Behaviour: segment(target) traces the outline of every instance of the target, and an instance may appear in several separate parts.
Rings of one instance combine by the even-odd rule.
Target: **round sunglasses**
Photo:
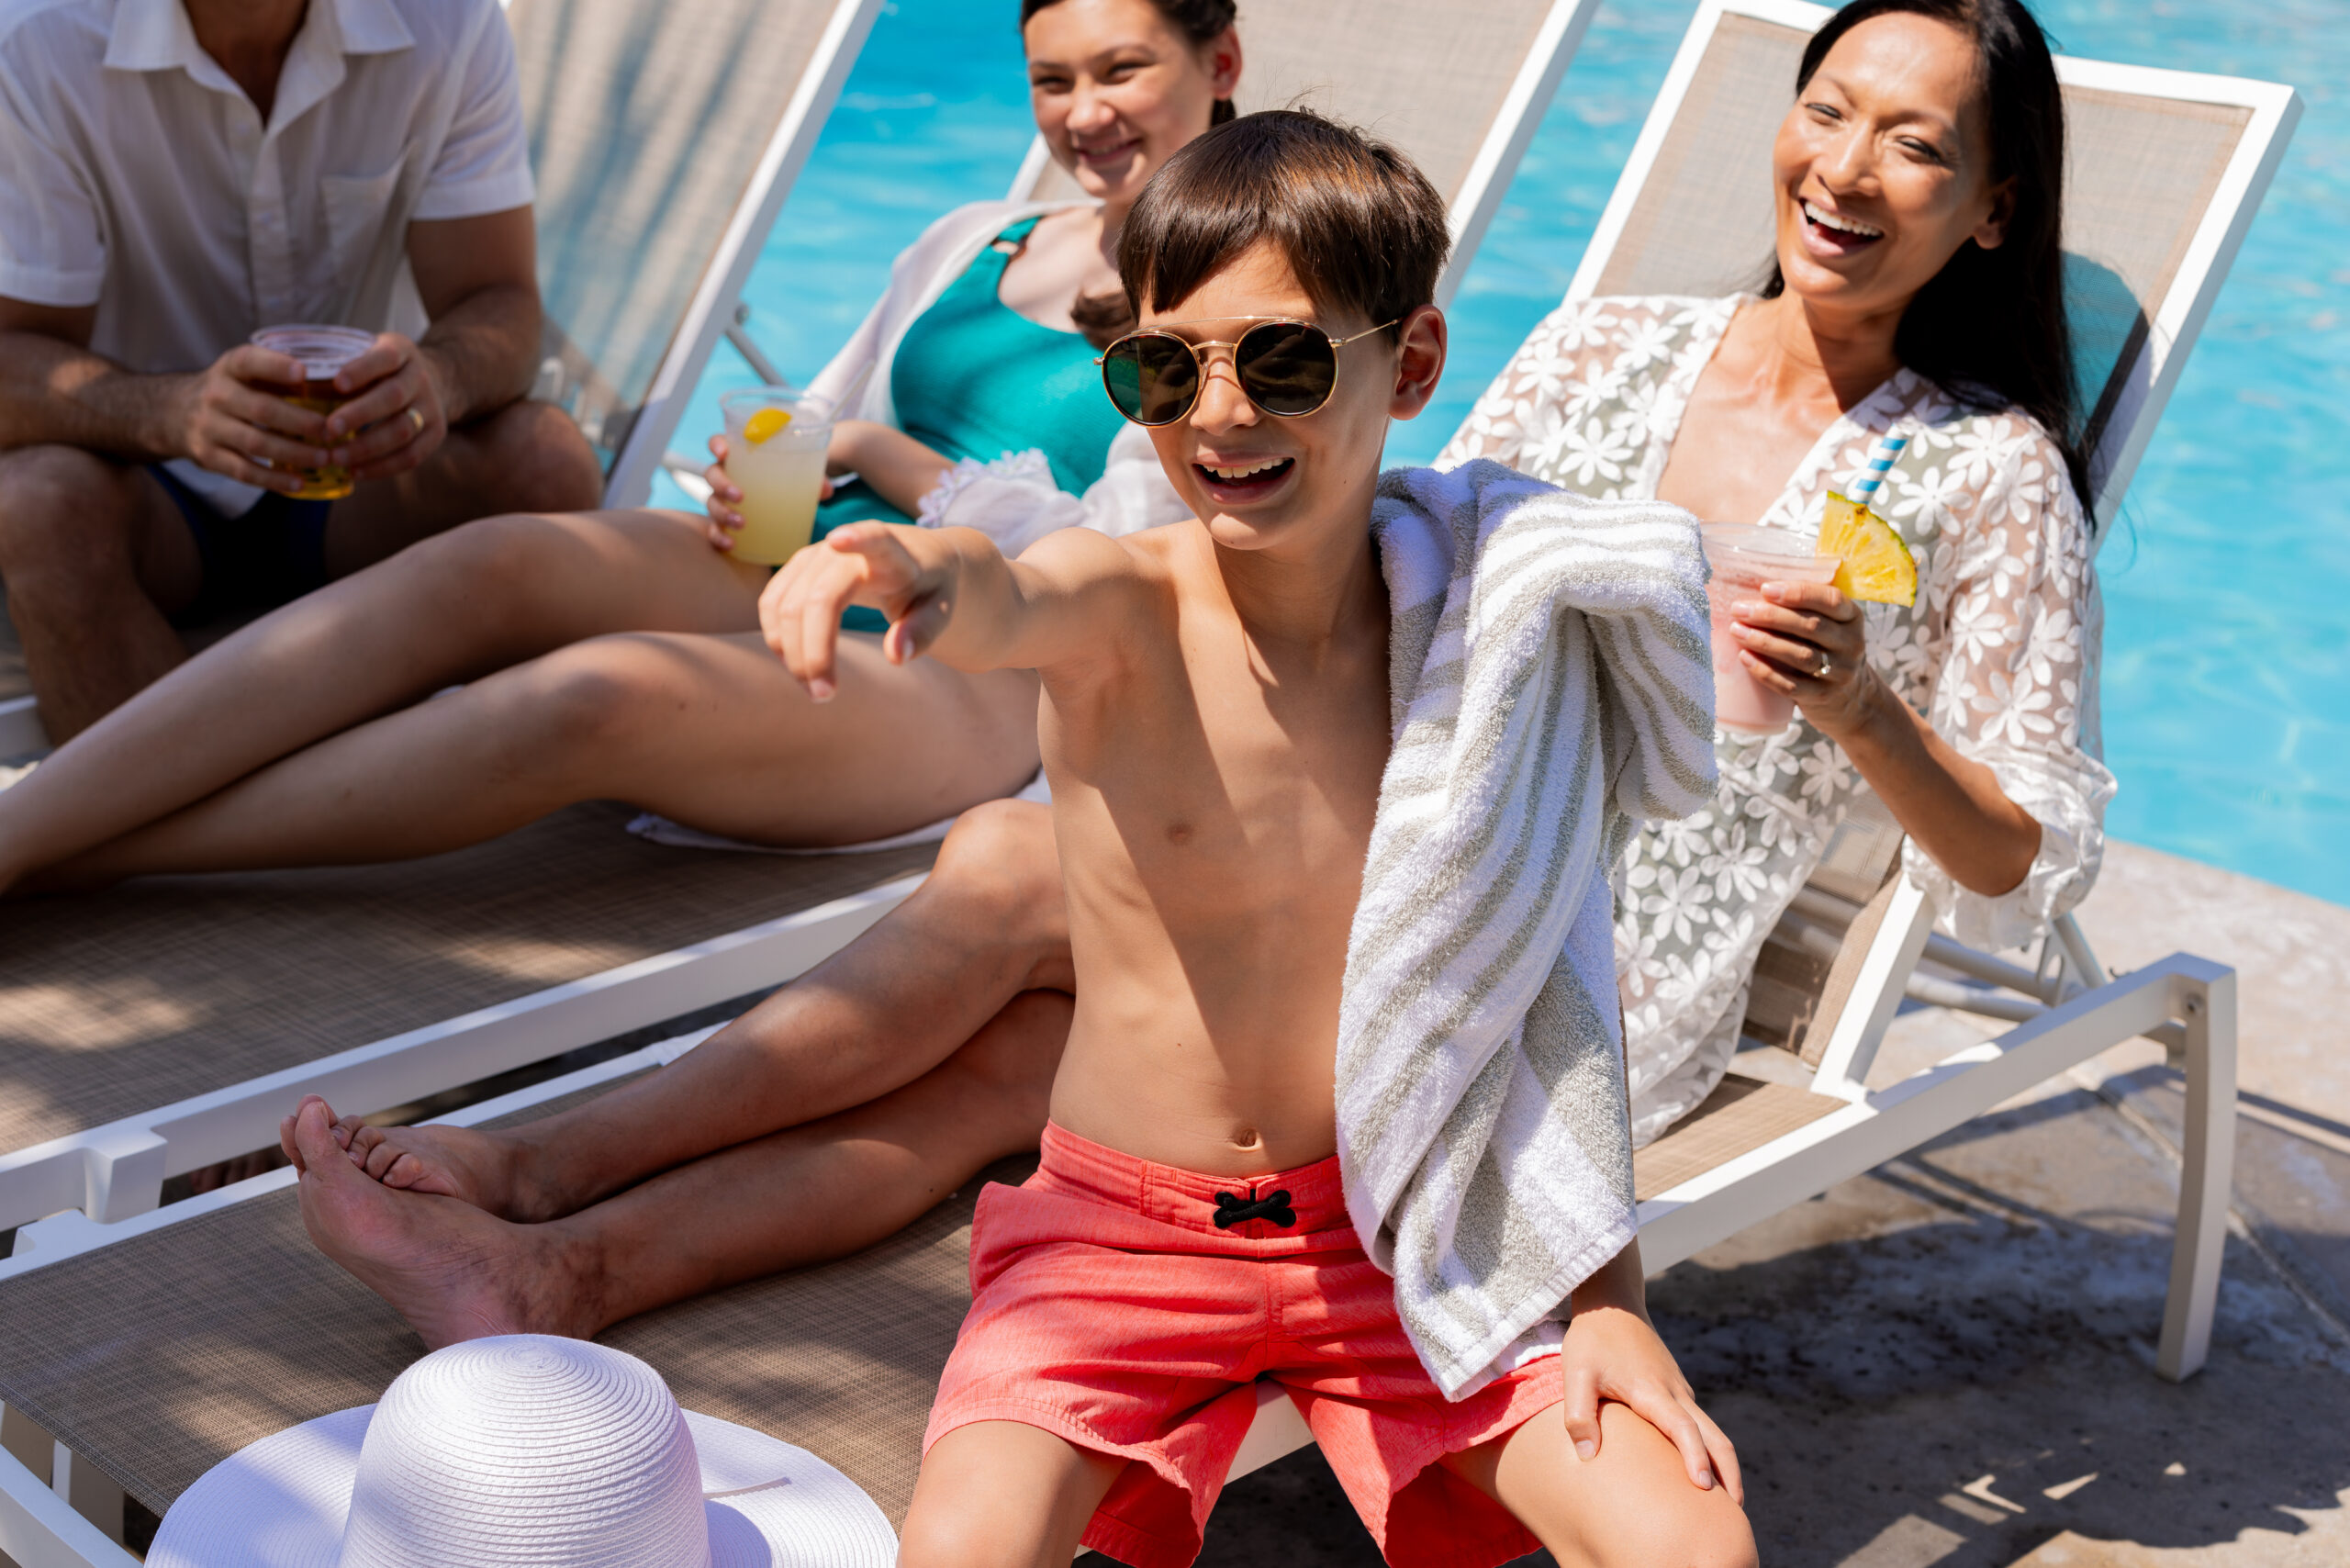
[[[1196,406],[1206,375],[1200,350],[1229,348],[1241,390],[1258,409],[1280,418],[1296,418],[1314,413],[1325,405],[1335,389],[1337,349],[1396,325],[1393,321],[1339,340],[1312,323],[1290,318],[1221,318],[1257,322],[1232,342],[1211,340],[1195,344],[1169,331],[1156,329],[1134,331],[1113,342],[1097,361],[1111,401],[1126,420],[1151,428],[1183,420]]]

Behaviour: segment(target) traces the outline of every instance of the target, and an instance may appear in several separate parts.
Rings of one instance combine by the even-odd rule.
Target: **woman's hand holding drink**
[[[786,387],[765,387],[729,395],[721,401],[727,425],[725,436],[711,443],[721,463],[710,471],[712,543],[748,562],[778,566],[811,541],[817,504],[830,491],[825,465],[834,426],[832,407],[825,399]]]

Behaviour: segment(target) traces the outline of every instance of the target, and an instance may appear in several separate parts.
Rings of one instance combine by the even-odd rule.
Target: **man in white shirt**
[[[531,177],[512,44],[498,0],[0,0],[0,576],[49,732],[62,742],[185,658],[180,625],[283,601],[464,520],[500,511],[592,508],[601,496],[601,470],[585,438],[560,410],[524,400],[542,356]],[[297,408],[283,396],[295,363],[247,344],[257,328],[293,322],[343,324],[378,334],[336,384],[351,398],[330,417]],[[347,499],[297,500],[300,470],[345,465],[360,483]]]

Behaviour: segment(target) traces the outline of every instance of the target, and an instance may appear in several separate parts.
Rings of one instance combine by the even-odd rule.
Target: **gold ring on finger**
[[[413,434],[420,435],[426,428],[428,422],[426,419],[417,408],[410,406],[405,411],[412,423]]]

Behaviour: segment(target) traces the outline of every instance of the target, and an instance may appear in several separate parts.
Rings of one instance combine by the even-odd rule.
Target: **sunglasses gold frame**
[[[1110,355],[1125,343],[1147,338],[1164,338],[1181,345],[1191,355],[1200,381],[1185,409],[1167,420],[1150,422],[1127,412],[1110,393],[1113,408],[1128,421],[1148,428],[1163,428],[1189,418],[1206,385],[1211,368],[1201,351],[1220,348],[1233,355],[1235,381],[1254,408],[1274,418],[1304,418],[1321,410],[1335,392],[1337,381],[1335,363],[1337,350],[1400,324],[1402,317],[1344,338],[1335,337],[1316,322],[1285,316],[1238,316],[1186,319],[1128,332],[1113,341],[1093,362],[1102,373],[1105,393],[1109,393],[1107,365]],[[1321,335],[1333,351],[1333,383],[1313,408],[1287,413],[1266,407],[1249,391],[1236,357],[1239,343],[1252,332],[1268,324],[1303,327]],[[1238,339],[1193,342],[1168,330],[1174,327],[1237,320],[1253,323]]]

